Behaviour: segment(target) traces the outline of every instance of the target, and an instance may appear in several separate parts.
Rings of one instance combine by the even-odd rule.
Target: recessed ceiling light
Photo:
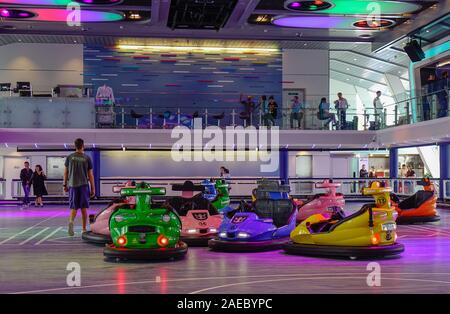
[[[270,17],[267,15],[258,15],[255,20],[258,23],[266,23],[270,21]]]
[[[141,19],[141,15],[137,12],[132,12],[129,14],[129,18],[133,20],[137,20]]]
[[[356,61],[359,59],[355,58],[352,60]]]
[[[346,68],[347,71],[351,70],[349,69],[351,68]]]

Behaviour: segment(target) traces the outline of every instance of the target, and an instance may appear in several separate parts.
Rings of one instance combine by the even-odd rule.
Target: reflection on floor
[[[68,237],[66,225],[68,210],[60,206],[51,205],[42,209],[29,208],[23,211],[14,206],[0,206],[0,264],[1,278],[0,293],[21,293],[30,292],[53,293],[450,293],[450,211],[440,209],[442,221],[434,224],[407,226],[399,226],[399,241],[405,244],[406,250],[400,258],[376,261],[381,265],[381,287],[369,287],[366,280],[369,273],[366,269],[369,261],[324,259],[284,255],[281,251],[261,253],[240,254],[211,252],[206,248],[190,248],[185,260],[173,262],[147,263],[112,263],[103,261],[102,247],[92,246],[81,241],[79,226],[75,237]],[[69,273],[66,268],[70,262],[78,262],[81,267],[81,287],[67,287],[66,278]],[[349,203],[348,208],[352,211],[360,208],[361,204]]]

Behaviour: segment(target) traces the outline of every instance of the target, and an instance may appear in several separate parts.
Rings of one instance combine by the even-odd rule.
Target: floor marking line
[[[51,288],[47,289],[24,291],[10,292],[7,294],[27,294],[32,293],[51,292],[68,290],[77,289],[96,288],[116,286],[121,285],[136,285],[153,283],[164,283],[179,282],[188,281],[211,280],[236,279],[254,278],[269,277],[293,277],[300,278],[304,276],[313,276],[312,279],[316,278],[320,278],[320,276],[323,276],[323,273],[318,273],[314,274],[299,274],[295,275],[291,274],[271,275],[258,275],[238,276],[206,277],[184,278],[176,279],[162,280],[158,282],[156,280],[134,281],[122,283],[116,283],[118,282],[101,284],[83,286]],[[351,278],[343,275],[361,275],[367,278],[367,273],[336,273],[327,275],[329,276],[324,278],[335,278],[340,279],[341,277],[345,279],[346,278]],[[417,273],[384,273],[390,275],[429,275],[431,274]],[[432,275],[450,275],[447,271],[446,273],[432,273]],[[394,278],[395,280],[400,279],[398,278]],[[450,282],[443,282],[446,283],[450,283]]]
[[[55,234],[60,230],[63,228],[61,227],[59,227],[45,237],[33,245],[38,245],[45,241]]]
[[[49,229],[50,229],[50,227],[46,227],[25,240],[19,243],[19,247],[20,246],[26,243],[27,243],[38,236],[39,235],[43,233]]]
[[[77,237],[77,231],[76,233],[75,231],[74,236],[68,236],[58,237],[51,240],[53,243],[53,241],[58,242],[55,240],[70,239],[77,239],[80,237]],[[61,228],[62,230],[62,227]]]
[[[0,245],[1,245],[7,242],[24,233],[28,232],[28,231],[33,229],[35,227],[31,226],[33,227],[30,227],[26,229],[21,231],[22,232],[17,233],[2,241],[0,241]]]
[[[30,230],[41,224],[54,218],[62,214],[63,213],[58,213],[50,217],[45,219],[46,220],[41,221],[30,227],[8,238],[0,242],[0,246],[1,245],[7,242],[24,233],[25,233]]]
[[[442,228],[442,229],[437,227],[439,227],[438,225],[434,225],[433,227],[430,225],[427,226],[423,225],[418,225],[416,224],[412,225],[403,225],[401,226],[410,229],[415,230],[419,229],[420,230],[437,231],[441,230],[442,231],[446,232],[450,232],[450,230]]]
[[[211,287],[198,290],[188,293],[191,294],[196,294],[204,292],[222,288],[226,288],[235,286],[253,284],[259,283],[278,282],[284,281],[301,280],[305,280],[332,279],[330,278],[337,279],[360,279],[367,280],[367,274],[366,276],[360,277],[352,276],[332,277],[326,276],[328,277],[297,277],[278,279],[261,280],[255,281],[236,283],[229,284]],[[410,281],[429,282],[443,284],[450,284],[450,282],[443,281],[439,281],[424,279],[395,278],[383,277],[382,280],[387,280]]]
[[[450,230],[437,228],[433,228],[425,226],[415,226],[416,228],[420,230],[424,230],[433,232],[437,232],[445,234],[450,234]]]

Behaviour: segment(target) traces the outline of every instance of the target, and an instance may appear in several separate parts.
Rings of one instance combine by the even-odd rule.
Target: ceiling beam
[[[250,16],[254,11],[258,4],[259,4],[260,0],[238,0],[238,2],[235,7],[226,24],[224,28],[229,28],[240,27],[246,24],[248,19]]]
[[[446,0],[440,0],[434,6],[427,9],[414,16],[410,19],[411,23],[404,23],[396,27],[389,32],[385,32],[376,37],[376,41],[372,47],[374,52],[377,52],[382,50],[409,36],[421,28],[426,26],[447,15],[450,10],[450,1]]]
[[[359,52],[353,50],[337,49],[330,49],[330,52],[345,52],[354,54],[368,58],[373,59],[386,64],[392,65],[406,69],[408,69],[408,67],[404,65],[398,63],[392,62],[386,60],[372,55]]]
[[[115,27],[111,26],[108,30],[83,32],[78,29],[71,28],[47,31],[49,30],[27,29],[20,29],[10,30],[0,29],[0,36],[9,35],[17,36],[22,35],[62,36],[90,36],[109,37],[113,39],[128,37],[141,39],[146,38],[165,38],[176,39],[183,38],[198,39],[235,40],[252,41],[256,40],[261,41],[298,41],[298,37],[292,36],[283,37],[276,34],[257,32],[253,29],[253,32],[236,32],[236,30],[229,29],[218,32],[212,32],[209,30],[198,30],[192,31],[178,30],[167,32],[165,25],[162,27],[153,26],[147,29],[147,33],[139,33],[128,31],[127,27],[118,34]],[[305,41],[330,42],[330,41],[355,43],[355,38],[351,37],[347,37],[307,36],[303,36],[300,40]],[[369,42],[367,41],[358,39],[358,42]],[[166,23],[166,18],[162,24]]]
[[[387,84],[379,82],[369,79],[358,76],[350,73],[346,73],[338,70],[332,69],[330,69],[330,71],[335,72],[340,74],[345,75],[359,79],[371,82],[375,84],[387,87]]]
[[[400,53],[407,55],[407,54],[403,49],[396,47],[392,46],[388,48],[390,49]]]
[[[334,58],[330,58],[330,61],[341,62],[339,63],[347,64],[347,65],[363,69],[367,71],[368,71],[379,74],[380,75],[385,75],[386,72],[379,71],[374,69],[359,65],[346,61],[339,59]],[[400,77],[401,80],[408,81],[407,79],[403,78],[400,75],[399,79]],[[395,75],[396,76],[398,77],[399,76]],[[390,74],[392,74],[391,72]]]
[[[154,25],[163,26],[167,25],[167,20],[169,15],[170,7],[170,0],[151,0],[151,16],[150,25]]]

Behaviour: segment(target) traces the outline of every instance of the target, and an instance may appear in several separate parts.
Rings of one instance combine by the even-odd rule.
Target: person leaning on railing
[[[271,117],[269,113],[269,109],[267,97],[266,95],[262,95],[260,98],[258,105],[258,106],[260,109],[262,116],[262,125],[265,126],[269,126],[269,122],[272,121]]]
[[[440,78],[437,82],[437,87],[438,91],[437,96],[439,104],[439,108],[437,116],[439,118],[447,116],[448,108],[448,89],[447,91],[448,85],[447,87],[448,81],[448,73],[449,72],[445,71],[442,73],[441,80]]]
[[[329,129],[329,125],[332,121],[333,122],[332,126],[335,127],[337,122],[336,121],[336,117],[334,113],[330,113],[330,105],[327,101],[325,97],[322,97],[319,105],[318,118],[320,120],[328,120],[325,124],[326,128]]]

